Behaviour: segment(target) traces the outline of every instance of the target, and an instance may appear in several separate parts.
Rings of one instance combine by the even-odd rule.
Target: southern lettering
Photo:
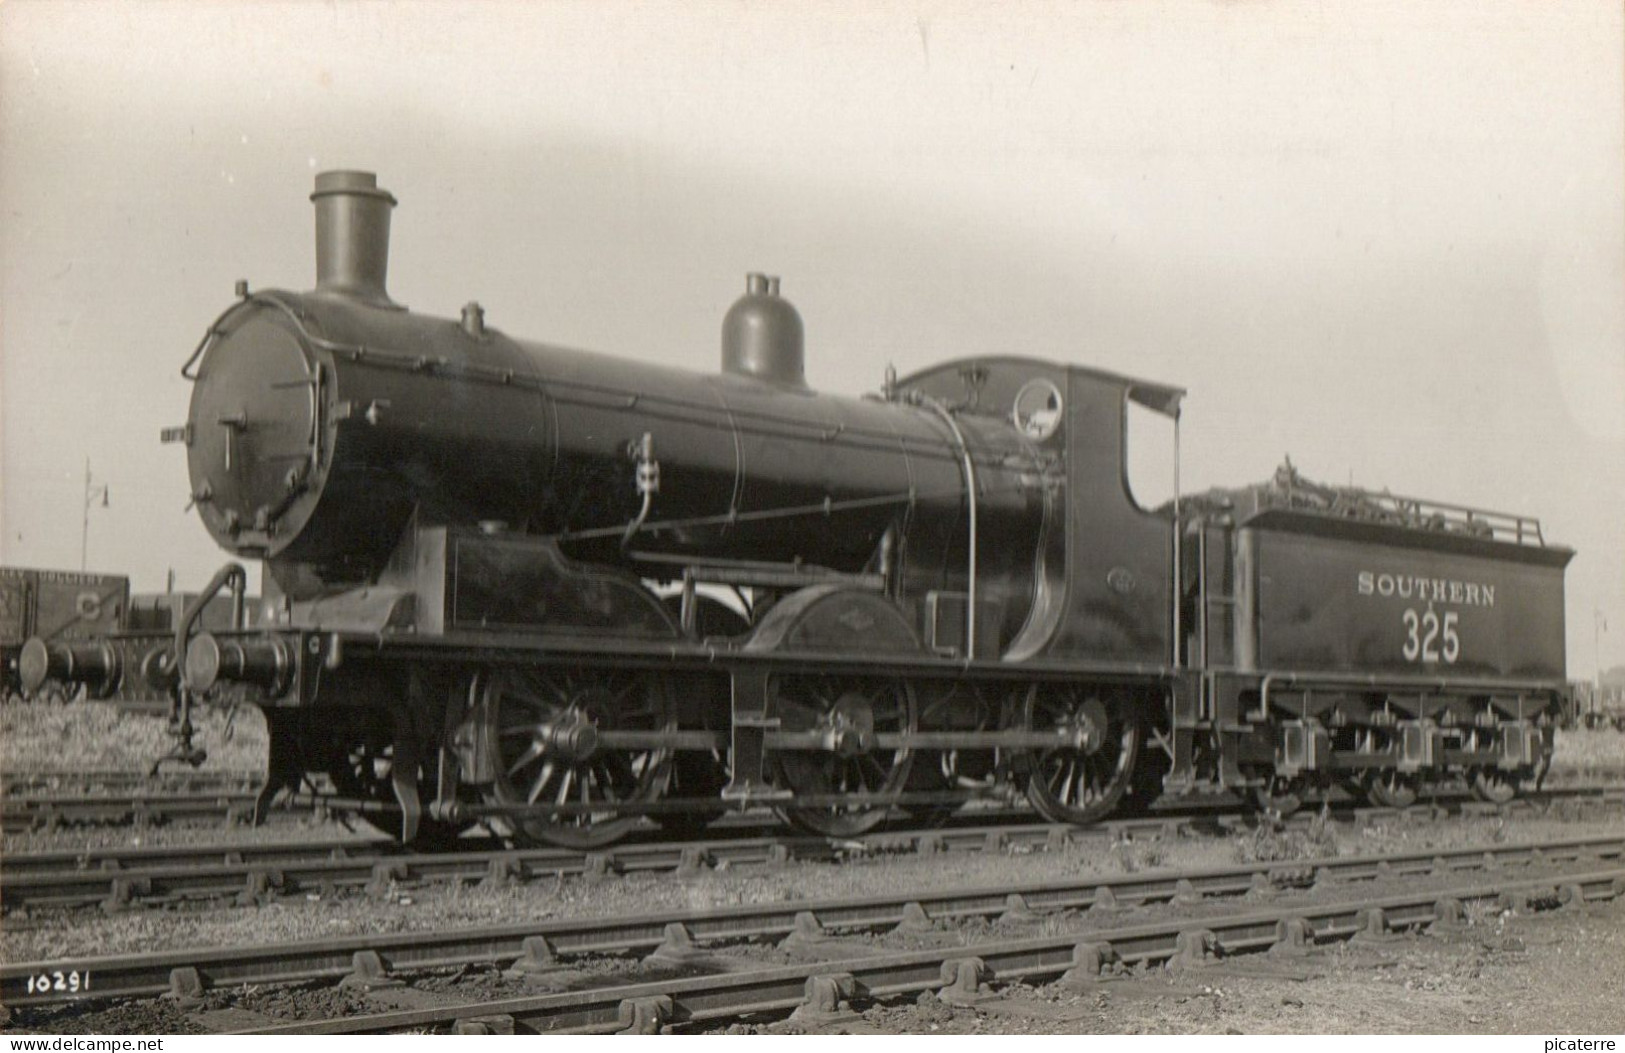
[[[1378,573],[1370,571],[1359,571],[1357,578],[1358,593],[1363,596],[1397,597],[1419,601],[1490,608],[1495,606],[1496,585],[1487,583],[1469,582],[1407,574]]]

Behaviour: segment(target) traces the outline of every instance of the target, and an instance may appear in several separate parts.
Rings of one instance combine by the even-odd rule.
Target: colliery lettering
[[[45,583],[76,585],[99,585],[104,583],[104,579],[94,575],[64,571],[53,571],[46,570],[38,572],[38,580]]]
[[[1362,570],[1357,574],[1357,592],[1363,596],[1397,597],[1422,601],[1491,608],[1495,606],[1495,586],[1491,584],[1430,577],[1420,575],[1400,574]]]

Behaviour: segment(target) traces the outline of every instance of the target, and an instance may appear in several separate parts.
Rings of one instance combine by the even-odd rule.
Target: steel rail
[[[61,851],[11,855],[0,862],[0,905],[9,910],[100,905],[104,910],[183,899],[237,897],[245,903],[280,893],[365,889],[373,892],[437,881],[519,882],[564,877],[604,877],[636,873],[697,871],[706,868],[779,865],[795,861],[828,861],[859,855],[985,851],[1014,853],[1060,849],[1070,844],[1171,836],[1190,829],[1201,817],[1112,820],[1089,828],[1027,821],[885,831],[842,840],[786,833],[763,837],[723,836],[680,842],[627,842],[593,852],[559,848],[483,849],[458,852],[406,853],[393,841],[324,839],[312,842],[192,845]],[[1214,820],[1229,827],[1240,817],[1219,815]]]
[[[257,797],[251,793],[220,793],[160,793],[129,796],[105,795],[49,795],[0,798],[0,828],[9,833],[54,829],[62,825],[153,823],[175,820],[215,819],[228,825],[249,819]],[[393,804],[302,793],[274,804],[271,815],[308,811],[383,815],[397,811]],[[1483,803],[1487,811],[1514,809],[1556,799],[1604,796],[1625,789],[1617,783],[1596,785],[1550,786],[1502,804]],[[557,809],[515,806],[468,805],[460,809],[468,819],[553,813],[570,814],[593,806],[569,805]],[[704,809],[696,802],[659,801],[628,810],[636,814]],[[945,803],[962,804],[981,799],[961,794],[921,794],[904,795],[910,803]],[[818,803],[851,803],[850,796],[830,795],[806,799]],[[1450,798],[1448,791],[1428,802],[1435,806]],[[1332,806],[1347,807],[1347,801],[1331,800]],[[896,802],[890,797],[877,800],[876,805]],[[1395,809],[1366,809],[1375,815]],[[1211,811],[1219,805],[1196,805]],[[1183,806],[1176,805],[1169,813],[1177,813]],[[1409,807],[1426,809],[1427,803]],[[1467,811],[1478,805],[1464,805]]]
[[[0,829],[11,833],[76,824],[122,825],[185,819],[210,819],[228,823],[247,819],[252,814],[257,795],[253,792],[239,793],[161,793],[126,796],[79,795],[46,795],[0,800]]]
[[[812,963],[612,986],[446,1007],[397,1011],[244,1029],[240,1034],[376,1033],[456,1024],[466,1033],[510,1032],[565,1033],[657,1032],[665,1026],[713,1022],[757,1014],[796,1011],[811,1027],[857,1018],[843,1000],[892,998],[932,989],[947,1003],[972,1004],[989,998],[986,984],[1066,978],[1081,987],[1110,990],[1107,963],[1179,963],[1197,971],[1216,963],[1222,976],[1225,959],[1277,947],[1290,950],[1367,933],[1377,936],[1430,924],[1450,925],[1467,904],[1488,900],[1533,906],[1533,900],[1576,906],[1625,896],[1625,869],[1618,868],[1528,881],[1505,881],[1324,904],[1306,904],[1214,917],[1176,919],[1126,927],[824,960]]]
[[[326,839],[304,843],[147,847],[17,854],[0,861],[0,906],[8,910],[100,905],[104,910],[182,899],[235,897],[246,903],[278,894],[362,888],[373,892],[437,881],[519,882],[566,877],[604,877],[636,873],[697,871],[706,868],[779,865],[795,861],[830,861],[855,855],[984,851],[1007,852],[1058,850],[1069,844],[1176,835],[1200,820],[1188,817],[1115,820],[1087,828],[1028,822],[885,831],[842,840],[789,833],[760,837],[718,837],[678,842],[628,842],[592,852],[559,848],[469,850],[461,852],[405,853],[392,841]]]
[[[0,800],[25,798],[30,795],[58,793],[65,787],[73,787],[75,792],[87,793],[93,790],[128,796],[139,792],[156,793],[217,793],[257,790],[264,782],[263,772],[240,769],[223,770],[173,770],[153,775],[144,771],[115,770],[52,772],[10,772],[0,775]]]
[[[706,868],[774,865],[797,861],[829,861],[856,855],[979,851],[1005,853],[1061,850],[1069,845],[1151,839],[1236,830],[1247,820],[1244,816],[1197,811],[1185,814],[1110,820],[1085,829],[1062,824],[1008,821],[1032,817],[988,815],[1005,821],[924,829],[884,831],[844,840],[781,833],[750,837],[758,825],[741,827],[739,837],[718,829],[712,837],[680,842],[631,841],[600,850],[482,848],[471,838],[465,850],[410,854],[388,839],[322,839],[306,842],[127,847],[14,854],[0,861],[0,909],[62,909],[98,905],[105,910],[188,899],[235,897],[240,903],[260,902],[279,894],[362,889],[374,894],[432,882],[475,881],[520,882],[572,876],[603,877],[630,873],[699,871]],[[1430,807],[1357,810],[1347,817],[1358,823],[1397,818],[1431,819],[1438,813]],[[1625,795],[1580,800],[1625,808]],[[1312,814],[1298,813],[1289,825],[1298,828],[1314,821]],[[1486,814],[1504,814],[1503,806],[1479,805]]]
[[[313,980],[390,970],[421,970],[518,961],[556,954],[620,953],[661,946],[679,926],[685,939],[709,940],[781,937],[808,924],[797,915],[809,915],[820,926],[848,929],[892,927],[911,917],[946,919],[999,916],[1008,911],[1081,910],[1114,902],[1182,903],[1202,897],[1351,881],[1566,862],[1625,861],[1625,834],[1528,844],[1476,846],[1433,852],[1392,853],[1358,858],[1329,858],[1034,882],[809,901],[764,903],[700,911],[670,910],[628,917],[544,921],[475,929],[358,935],[317,941],[15,963],[0,965],[0,1003],[12,1007],[92,998],[133,997],[251,984]],[[88,989],[36,991],[30,980],[59,974],[83,977]]]
[[[85,793],[79,794],[0,793],[0,821],[5,831],[13,833],[65,825],[95,824],[110,825],[188,819],[213,818],[228,823],[248,818],[255,803],[256,788],[250,779],[191,788],[184,780],[178,787],[163,786],[148,792]],[[396,811],[394,804],[305,794],[275,805],[274,813],[314,809],[365,814],[384,814]],[[1562,773],[1550,777],[1548,786],[1495,808],[1570,796],[1583,796],[1625,789],[1621,783],[1556,785]],[[530,807],[466,805],[461,810],[467,818],[569,814],[591,810],[599,806]],[[874,798],[876,805],[902,802],[960,804],[980,799],[963,793],[913,793],[905,795]],[[699,802],[658,801],[627,809],[631,814],[661,814],[666,812],[706,810]],[[806,799],[812,803],[853,803],[853,795],[827,795]]]
[[[803,794],[795,796],[797,806],[822,807],[843,805],[880,808],[915,804],[956,805],[999,800],[1002,795],[992,791],[955,791],[939,792],[911,792],[884,794],[853,793]],[[456,816],[466,819],[504,817],[512,819],[541,818],[602,812],[603,805],[570,803],[525,805],[459,804]],[[1625,790],[1625,786],[1615,785],[1560,787],[1525,792],[1504,803],[1476,802],[1492,809],[1515,806],[1533,807],[1542,802],[1558,798]],[[619,815],[653,815],[706,810],[717,805],[716,800],[663,799],[617,807]],[[357,806],[356,810],[380,814],[397,812],[397,806],[382,802],[335,802],[328,803],[335,810]],[[1434,787],[1426,803],[1438,805],[1457,801],[1469,795],[1465,789],[1454,787]],[[1333,808],[1359,807],[1345,794],[1340,799],[1326,798],[1326,803]],[[1170,802],[1171,810],[1181,810],[1193,806],[1177,797]],[[1212,797],[1194,807],[1212,811],[1217,803]],[[1237,800],[1226,792],[1227,806],[1235,808]]]

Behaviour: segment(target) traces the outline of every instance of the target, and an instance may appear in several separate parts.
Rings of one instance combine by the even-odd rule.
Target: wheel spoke
[[[610,787],[620,789],[622,793],[629,794],[634,793],[638,782],[638,774],[633,765],[624,753],[614,753],[602,757],[602,764]]]
[[[523,723],[530,724],[544,723],[552,719],[559,711],[559,707],[553,706],[534,699],[520,699],[519,705],[515,707],[518,711],[515,715],[519,717]]]
[[[573,848],[595,847],[615,841],[639,821],[637,816],[619,814],[620,804],[659,798],[671,775],[662,750],[591,747],[571,729],[639,730],[657,734],[677,728],[674,702],[666,684],[643,674],[564,667],[504,669],[477,675],[468,692],[471,705],[483,705],[491,715],[485,733],[498,755],[498,776],[485,796],[496,805],[527,804],[536,810],[507,819],[509,830],[532,842],[545,841]],[[553,808],[577,809],[564,816]],[[560,734],[542,734],[543,728],[559,730]]]
[[[546,785],[550,780],[554,772],[554,765],[552,761],[547,761],[542,766],[528,796],[527,803],[534,805],[540,797]]]
[[[529,763],[542,755],[543,749],[540,743],[533,740],[529,748],[507,770],[507,774],[511,776],[516,774]]]
[[[1103,795],[1103,787],[1104,777],[1109,775],[1112,769],[1091,758],[1085,758],[1081,763],[1082,775],[1079,781],[1077,800],[1080,803],[1100,799]]]

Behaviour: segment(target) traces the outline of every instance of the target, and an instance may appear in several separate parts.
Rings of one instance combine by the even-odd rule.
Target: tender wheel
[[[1519,791],[1518,780],[1513,773],[1491,768],[1479,768],[1473,772],[1469,781],[1472,793],[1477,799],[1491,803],[1502,804],[1508,803],[1516,797]]]
[[[1283,817],[1290,815],[1300,810],[1309,789],[1301,778],[1285,778],[1273,773],[1267,773],[1263,784],[1253,788],[1254,801],[1261,811],[1273,813]]]
[[[1064,743],[1031,752],[1027,793],[1035,809],[1050,821],[1080,825],[1095,823],[1112,812],[1132,784],[1141,735],[1139,724],[1123,699],[1102,695],[1085,688],[1066,685],[1043,685],[1031,690],[1024,708],[1024,726],[1033,731],[1064,731]]]
[[[908,784],[913,757],[909,750],[876,747],[873,739],[876,734],[909,732],[917,726],[913,690],[902,680],[867,677],[825,675],[784,678],[777,686],[776,704],[783,732],[820,732],[826,749],[777,752],[773,759],[779,783],[799,795],[881,795],[901,793]],[[887,818],[887,806],[833,804],[802,807],[788,805],[779,811],[786,820],[804,830],[828,837],[852,837],[874,830]]]
[[[621,838],[639,821],[638,814],[622,814],[623,806],[654,801],[665,792],[671,775],[671,752],[658,746],[660,735],[677,729],[676,711],[670,690],[660,678],[638,672],[555,668],[502,668],[477,677],[471,686],[471,702],[482,707],[497,771],[489,795],[498,804],[578,806],[571,812],[509,820],[516,834],[528,840],[576,848],[599,847]],[[601,742],[603,734],[644,732],[648,742],[629,746]]]
[[[1374,773],[1366,786],[1366,795],[1372,803],[1382,807],[1403,808],[1409,807],[1416,802],[1418,794],[1417,780],[1412,776],[1391,770],[1383,770]]]

